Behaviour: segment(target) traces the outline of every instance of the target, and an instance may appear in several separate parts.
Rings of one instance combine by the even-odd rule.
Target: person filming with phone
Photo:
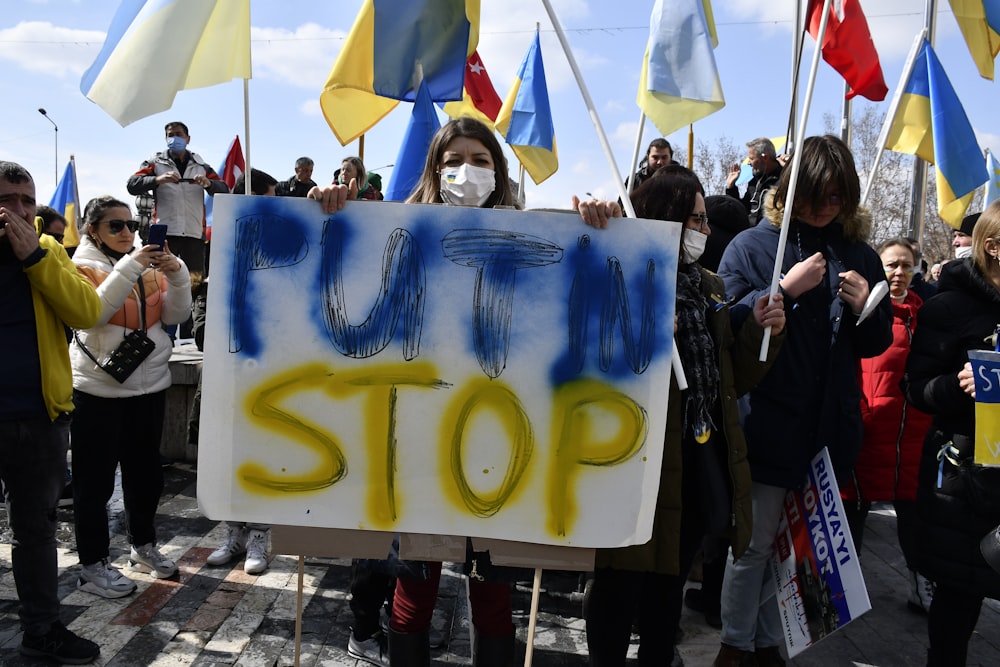
[[[219,176],[199,155],[187,150],[191,137],[185,123],[173,121],[164,126],[167,150],[157,152],[143,163],[127,182],[128,192],[133,195],[152,193],[155,199],[154,222],[168,224],[167,238],[173,253],[183,259],[189,271],[201,275],[205,269],[205,194],[229,193],[229,189]]]
[[[178,566],[157,549],[154,521],[163,486],[159,452],[165,409],[166,391],[171,383],[169,362],[173,344],[161,324],[178,324],[191,314],[190,274],[184,262],[172,253],[168,239],[161,248],[154,243],[135,248],[135,234],[138,227],[127,204],[107,195],[90,200],[84,211],[85,232],[73,260],[82,274],[95,286],[103,308],[96,326],[76,331],[70,348],[76,417],[72,426],[75,532],[81,567],[78,589],[106,598],[124,597],[136,590],[136,584],[112,565],[106,507],[114,489],[116,468],[120,463],[126,520],[126,532],[131,548],[128,558],[129,569],[163,579],[176,575]]]

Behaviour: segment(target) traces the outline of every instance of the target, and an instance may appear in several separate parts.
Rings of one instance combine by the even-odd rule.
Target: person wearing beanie
[[[728,195],[710,195],[705,198],[706,208],[712,233],[708,239],[705,250],[699,262],[705,268],[714,272],[718,272],[718,267],[725,249],[736,235],[750,227],[749,216],[741,201]]]
[[[952,244],[956,259],[963,259],[971,256],[972,252],[972,236],[973,230],[980,216],[980,212],[966,216],[963,220],[959,229],[953,231],[953,237]]]

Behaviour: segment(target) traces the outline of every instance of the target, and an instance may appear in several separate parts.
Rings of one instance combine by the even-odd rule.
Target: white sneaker
[[[246,557],[244,565],[244,571],[248,574],[259,574],[268,568],[268,545],[269,531],[252,529],[248,531],[246,543]]]
[[[77,586],[79,590],[110,599],[124,597],[134,592],[137,587],[135,583],[123,575],[118,569],[111,566],[105,558],[96,563],[83,566],[80,573]]]
[[[356,639],[352,629],[349,636],[348,650],[347,651],[349,656],[358,660],[367,662],[378,667],[389,667],[388,645],[386,636],[379,631],[371,637],[363,641]]]
[[[207,557],[207,564],[215,566],[224,565],[241,556],[246,550],[246,531],[244,527],[240,526],[228,526],[227,536],[224,542],[214,551]]]
[[[911,582],[909,596],[907,604],[909,608],[913,611],[926,614],[930,608],[934,593],[934,583],[929,580],[917,572],[910,570]]]
[[[174,576],[178,570],[175,563],[161,554],[152,543],[132,548],[129,560],[129,565],[132,570],[151,574],[153,577],[162,579]]]

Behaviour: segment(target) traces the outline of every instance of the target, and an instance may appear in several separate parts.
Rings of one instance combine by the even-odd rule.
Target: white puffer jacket
[[[105,398],[128,397],[158,392],[172,385],[168,362],[172,352],[172,342],[160,324],[180,324],[191,315],[190,279],[187,267],[181,261],[181,269],[171,274],[145,268],[128,254],[114,263],[85,234],[73,258],[81,273],[95,285],[102,307],[100,319],[93,328],[78,331],[77,336],[95,358],[102,361],[122,342],[126,334],[140,327],[137,283],[141,275],[146,295],[146,318],[147,334],[155,344],[155,349],[123,383],[119,383],[96,364],[81,350],[76,338],[70,343],[70,352],[74,389]]]

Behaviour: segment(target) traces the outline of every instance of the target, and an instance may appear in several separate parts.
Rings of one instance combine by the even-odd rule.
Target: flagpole
[[[633,219],[637,217],[628,192],[616,163],[609,143],[597,113],[595,106],[584,81],[582,75],[557,16],[552,8],[549,0],[542,0],[575,78],[596,131],[603,150],[607,159],[626,214]],[[684,391],[687,387],[686,376],[678,355],[676,341],[673,341],[673,353],[671,358],[672,368],[679,388]]]
[[[908,236],[918,239],[918,243],[922,242],[922,238],[927,195],[927,185],[928,163],[918,156],[914,155],[911,194]],[[935,36],[935,0],[926,0],[925,11],[925,26],[928,41],[933,49]]]
[[[919,48],[928,33],[925,27],[916,36],[903,68],[899,83],[896,88],[877,141],[877,151],[860,204],[866,205],[875,181],[890,130],[902,98],[903,87],[909,79],[912,74]]]
[[[784,254],[789,230],[802,153],[798,146],[793,149],[790,167],[791,171],[785,202],[782,223],[780,228],[778,246],[776,250],[770,289],[770,298],[772,302],[778,291]],[[816,45],[796,137],[804,137],[821,54],[823,41],[829,20],[830,7],[832,0],[824,0],[823,14],[816,39]],[[766,361],[771,334],[771,326],[764,330],[759,358],[761,362]]]
[[[795,143],[799,138],[794,136],[794,120],[796,116],[800,67],[802,53],[804,46],[804,36],[805,28],[802,9],[803,0],[795,0],[795,10],[793,34],[793,60],[791,90],[789,113],[786,129],[786,144],[785,153],[791,154],[795,147]]]
[[[693,127],[693,123],[689,124],[688,147],[688,169],[694,170],[693,169],[694,137]]]
[[[629,174],[627,192],[630,197],[635,186],[634,181],[634,176],[637,170],[639,156],[646,117],[645,112],[641,110],[638,126],[634,149]]]
[[[245,140],[244,149],[244,158],[246,169],[245,176],[245,194],[249,195],[252,191],[251,185],[252,175],[250,152],[250,123],[249,100],[249,92],[248,79],[244,78],[243,81],[244,105]]]

